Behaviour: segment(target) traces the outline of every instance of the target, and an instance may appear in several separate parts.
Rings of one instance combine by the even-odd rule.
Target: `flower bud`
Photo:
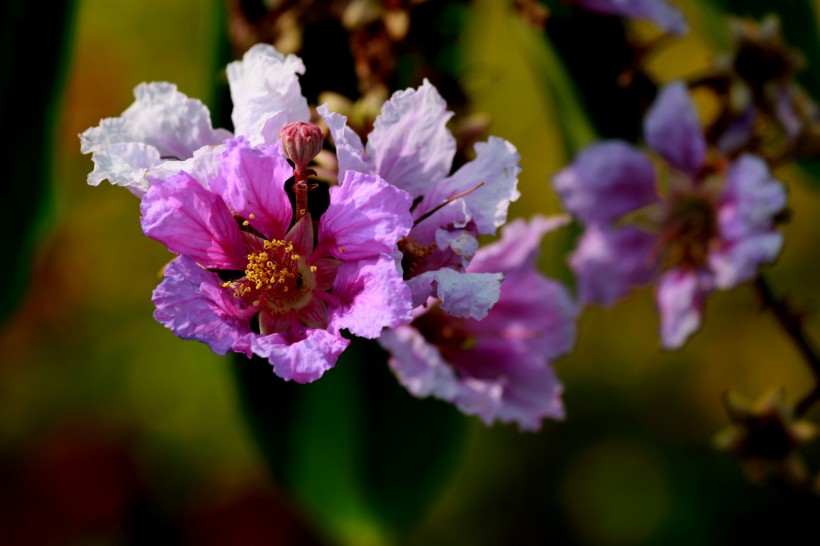
[[[279,134],[283,150],[287,157],[294,163],[296,172],[299,173],[306,171],[308,163],[321,151],[323,143],[323,135],[321,129],[316,125],[310,122],[296,122],[285,125],[282,129]]]

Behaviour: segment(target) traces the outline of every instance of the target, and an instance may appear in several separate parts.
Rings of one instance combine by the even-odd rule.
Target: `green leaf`
[[[3,167],[3,197],[0,202],[0,242],[6,266],[0,269],[0,283],[4,287],[0,299],[0,321],[17,306],[25,293],[30,275],[34,244],[48,217],[46,205],[49,201],[54,129],[57,122],[60,99],[68,63],[76,2],[72,0],[59,0],[48,4],[47,9],[39,3],[7,1],[0,8],[0,120],[0,125],[8,141],[0,150],[0,163]]]
[[[335,367],[314,383],[305,385],[283,381],[274,375],[268,362],[255,358],[249,361],[240,356],[236,370],[243,407],[254,435],[276,479],[328,538],[343,544],[381,544],[417,523],[425,514],[455,465],[463,438],[464,418],[453,408],[437,401],[413,399],[397,382],[387,367],[387,356],[374,341],[353,339]]]

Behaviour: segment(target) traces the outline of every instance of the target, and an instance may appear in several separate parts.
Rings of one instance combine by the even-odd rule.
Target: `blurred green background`
[[[217,83],[223,81],[224,15],[219,2],[136,0],[82,0],[69,12],[67,40],[51,40],[65,62],[53,110],[34,103],[6,104],[4,109],[47,115],[46,151],[3,178],[9,190],[2,211],[23,211],[34,226],[31,236],[23,223],[4,224],[3,244],[25,250],[3,269],[25,271],[25,283],[8,282],[5,298],[16,303],[0,331],[0,544],[314,544],[330,540],[322,526],[291,500],[271,475],[241,411],[232,359],[215,356],[202,344],[181,341],[152,319],[150,295],[170,254],[140,233],[137,199],[124,190],[106,184],[94,189],[84,183],[92,161],[79,153],[78,134],[104,117],[119,115],[133,100],[132,88],[141,81],[173,81],[186,94],[212,104]],[[720,398],[728,388],[752,398],[773,387],[783,387],[790,401],[811,387],[810,374],[771,316],[762,313],[751,287],[711,296],[704,326],[680,353],[660,351],[651,289],[640,290],[612,309],[589,308],[581,316],[576,351],[553,364],[565,384],[566,422],[545,422],[542,432],[522,434],[513,426],[486,427],[473,418],[452,474],[422,521],[396,539],[401,544],[590,544],[736,544],[767,538],[785,543],[800,530],[812,529],[819,508],[817,500],[778,486],[751,486],[736,461],[710,448],[711,436],[728,422]],[[552,51],[502,1],[476,0],[464,14],[458,71],[476,111],[492,115],[491,132],[514,142],[522,156],[521,199],[511,207],[511,217],[561,211],[548,181],[592,135],[585,125],[566,126],[566,100],[578,99]],[[800,170],[787,167],[776,174],[788,184],[793,220],[784,227],[787,243],[777,264],[766,271],[774,286],[809,314],[808,331],[820,336],[817,245],[820,194]],[[650,73],[661,82],[703,71],[728,44],[719,2],[681,2],[693,30],[648,60]],[[36,76],[42,59],[29,53],[40,38],[37,26],[13,34],[4,26],[4,74],[25,62]],[[564,257],[571,243],[565,235],[548,237],[540,264],[547,274],[568,280]],[[7,123],[2,127],[7,161],[18,163],[27,142],[25,129]],[[351,543],[379,542],[379,531],[362,526],[346,534]],[[39,80],[5,80],[2,92],[41,85]],[[47,170],[45,193],[38,205],[36,179],[38,168]],[[638,36],[652,36],[651,26],[629,25]],[[711,105],[702,97],[696,97],[705,117]],[[808,11],[820,15],[820,1]],[[801,22],[816,29],[818,20]]]

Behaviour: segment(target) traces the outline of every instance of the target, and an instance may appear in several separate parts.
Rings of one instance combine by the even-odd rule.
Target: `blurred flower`
[[[499,300],[482,320],[453,316],[437,303],[416,310],[412,324],[383,332],[378,341],[391,353],[390,365],[402,384],[414,395],[420,397],[432,396],[452,403],[465,413],[479,416],[488,425],[495,421],[516,422],[521,429],[532,430],[539,428],[544,417],[563,419],[562,387],[548,361],[569,351],[574,343],[577,308],[562,285],[541,275],[534,266],[541,239],[546,232],[566,223],[567,219],[535,217],[529,224],[519,219],[505,226],[501,240],[478,250],[467,271],[475,273],[502,272],[504,276]]]
[[[607,15],[616,15],[632,19],[649,20],[656,24],[665,31],[677,35],[687,33],[688,27],[680,11],[673,7],[665,0],[572,0],[575,4],[589,11]]]
[[[659,194],[654,169],[648,157],[627,143],[612,140],[591,146],[579,155],[573,164],[554,177],[554,185],[565,205],[587,228],[571,258],[571,267],[579,275],[581,302],[610,304],[636,286],[649,282],[658,272],[656,298],[661,317],[661,338],[665,348],[678,348],[698,329],[706,296],[715,289],[727,289],[754,277],[759,265],[777,258],[784,239],[774,228],[774,217],[785,206],[786,196],[782,183],[773,179],[763,159],[746,153],[729,165],[719,160],[707,164],[707,145],[702,134],[694,106],[681,82],[665,86],[645,118],[644,130],[647,143],[665,159],[668,166],[668,194]]]
[[[735,19],[730,22],[734,41],[734,52],[717,60],[714,73],[698,80],[695,84],[708,86],[716,92],[722,104],[722,111],[708,130],[709,138],[725,153],[735,154],[745,151],[757,153],[770,160],[779,162],[792,157],[811,157],[820,154],[820,118],[817,107],[796,82],[795,75],[806,64],[801,53],[787,44],[782,35],[779,20],[776,16],[769,16],[759,23],[745,19]]]
[[[502,275],[496,272],[472,272],[464,270],[477,250],[477,234],[493,234],[506,220],[509,203],[520,196],[516,188],[520,157],[512,144],[497,137],[475,144],[476,158],[450,175],[456,144],[446,124],[452,114],[446,110],[446,103],[426,79],[422,87],[396,92],[383,106],[365,147],[357,134],[347,126],[346,118],[323,106],[317,109],[328,125],[336,147],[339,181],[350,171],[379,175],[391,184],[407,192],[416,200],[412,210],[414,224],[410,233],[399,244],[405,278],[412,292],[414,306],[424,305],[431,296],[440,300],[442,309],[455,316],[482,319],[498,299]]]
[[[797,449],[817,436],[817,429],[811,422],[796,418],[791,407],[786,404],[782,390],[768,392],[752,403],[731,392],[726,393],[724,400],[732,425],[722,430],[715,436],[714,443],[717,448],[733,454],[743,460],[750,479],[757,482],[763,482],[772,472],[779,471],[795,485],[805,485],[809,479],[801,456],[797,453]]]
[[[410,321],[409,292],[397,269],[396,242],[409,232],[412,222],[409,214],[410,196],[375,176],[349,171],[340,184],[330,188],[330,205],[317,223],[318,232],[314,238],[314,224],[308,212],[292,225],[294,213],[283,184],[293,175],[293,169],[281,156],[278,146],[253,146],[243,137],[226,141],[223,149],[210,151],[219,168],[216,177],[205,181],[183,171],[165,180],[153,180],[141,203],[143,232],[179,255],[165,270],[164,279],[154,292],[155,318],[181,338],[202,341],[220,355],[232,351],[268,358],[278,376],[299,382],[313,382],[332,366],[349,342],[339,334],[342,329],[366,338],[377,338],[382,329]]]
[[[96,168],[88,176],[88,184],[96,185],[107,179],[114,184],[127,187],[138,196],[143,196],[150,186],[149,178],[166,178],[181,170],[189,172],[203,171],[213,175],[216,166],[209,161],[213,156],[206,151],[208,147],[220,144],[232,134],[224,129],[213,129],[208,108],[199,101],[186,97],[171,83],[141,83],[135,90],[136,101],[119,117],[103,119],[98,126],[87,130],[80,135],[82,153],[91,153]],[[282,55],[271,46],[259,44],[250,49],[241,60],[230,63],[226,68],[234,105],[232,119],[236,134],[244,136],[253,144],[272,144],[277,142],[279,130],[289,122],[310,120],[310,112],[301,91],[297,75],[304,73],[304,65],[299,57]]]

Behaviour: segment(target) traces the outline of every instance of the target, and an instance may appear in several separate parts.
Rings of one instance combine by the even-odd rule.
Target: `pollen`
[[[243,277],[238,280],[223,282],[221,286],[232,290],[235,297],[244,299],[249,305],[278,314],[287,313],[289,310],[303,306],[310,300],[312,290],[315,285],[313,274],[315,268],[305,263],[300,255],[296,253],[292,242],[275,239],[259,241],[262,243],[246,255],[247,261]]]

